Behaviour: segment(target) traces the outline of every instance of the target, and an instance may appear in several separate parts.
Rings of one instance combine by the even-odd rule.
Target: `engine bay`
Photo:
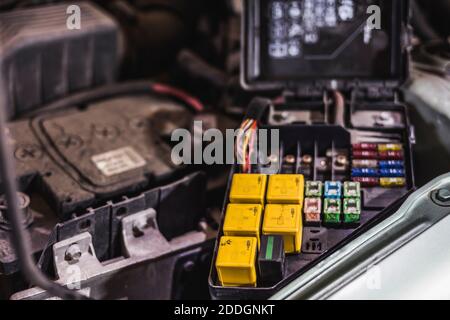
[[[269,299],[359,237],[364,237],[396,213],[415,191],[450,169],[450,148],[446,139],[450,123],[443,103],[449,79],[447,64],[449,59],[448,35],[438,27],[433,38],[416,19],[429,9],[419,0],[301,0],[185,1],[181,0],[105,1],[8,1],[0,2],[0,98],[2,142],[0,147],[0,299],[22,300],[80,299],[111,300],[256,300]],[[434,192],[429,200],[444,206],[445,193]]]

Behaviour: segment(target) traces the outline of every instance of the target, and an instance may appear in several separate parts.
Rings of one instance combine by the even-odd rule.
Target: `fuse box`
[[[252,199],[253,203],[263,205],[261,236],[282,236],[285,254],[283,276],[272,283],[265,281],[263,272],[257,269],[255,287],[226,287],[221,285],[216,267],[211,268],[209,283],[211,296],[218,299],[255,299],[268,298],[307,270],[333,253],[353,237],[363,233],[393,213],[415,188],[413,170],[412,148],[414,143],[414,133],[410,125],[407,106],[403,102],[399,87],[408,77],[408,38],[409,0],[351,0],[347,1],[301,0],[244,0],[242,43],[241,82],[248,91],[265,92],[266,97],[277,91],[273,99],[255,98],[248,108],[248,112],[241,128],[245,130],[250,127],[278,133],[279,149],[268,155],[268,162],[233,166],[225,204],[237,202],[233,190],[235,177],[243,174],[253,175],[252,180],[263,174],[267,177],[267,193],[265,197],[262,190]],[[380,8],[380,28],[372,28],[369,23],[369,9]],[[236,149],[241,153],[261,153],[252,149],[252,144],[242,144],[237,138]],[[242,192],[244,201],[249,201],[248,192]],[[302,176],[302,184],[296,184],[296,176]],[[218,241],[213,259],[217,259]]]

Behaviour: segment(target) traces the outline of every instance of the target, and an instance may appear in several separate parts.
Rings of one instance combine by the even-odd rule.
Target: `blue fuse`
[[[401,169],[380,169],[380,173],[382,177],[404,177],[405,175],[405,170]]]
[[[404,167],[404,162],[402,161],[392,160],[388,160],[386,161],[380,161],[379,164],[380,169],[403,169]]]
[[[379,172],[377,169],[367,168],[353,168],[352,171],[352,177],[379,177]]]
[[[325,190],[324,194],[325,198],[341,198],[342,190],[342,183],[338,181],[326,181],[324,190]]]

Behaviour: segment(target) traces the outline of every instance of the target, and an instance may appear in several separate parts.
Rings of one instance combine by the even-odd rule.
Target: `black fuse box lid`
[[[267,90],[309,88],[315,89],[322,88],[345,90],[355,88],[385,87],[394,88],[398,87],[407,79],[409,72],[409,60],[410,34],[408,26],[409,14],[409,0],[244,0],[242,31],[241,83],[247,90]]]

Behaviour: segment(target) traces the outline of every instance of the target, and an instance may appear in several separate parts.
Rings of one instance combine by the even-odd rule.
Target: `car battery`
[[[412,153],[415,136],[409,121],[408,110],[399,88],[408,77],[410,36],[409,29],[409,0],[359,0],[337,1],[309,0],[243,0],[241,82],[246,91],[254,92],[255,97],[250,104],[241,126],[242,134],[235,141],[236,156],[242,158],[232,167],[209,280],[210,293],[214,299],[264,299],[270,297],[294,280],[341,248],[344,243],[368,230],[393,213],[415,188]],[[231,203],[249,203],[263,206],[261,230],[259,250],[266,250],[266,237],[275,236],[283,240],[285,258],[264,266],[264,270],[256,269],[256,284],[234,286],[224,285],[216,265],[228,215],[226,208]],[[257,149],[254,134],[263,130],[275,135],[279,141],[275,151],[272,144],[269,152]],[[248,160],[262,155],[267,154],[267,161],[253,163]],[[279,275],[270,281],[265,280],[267,274]],[[266,254],[258,251],[258,262]]]

